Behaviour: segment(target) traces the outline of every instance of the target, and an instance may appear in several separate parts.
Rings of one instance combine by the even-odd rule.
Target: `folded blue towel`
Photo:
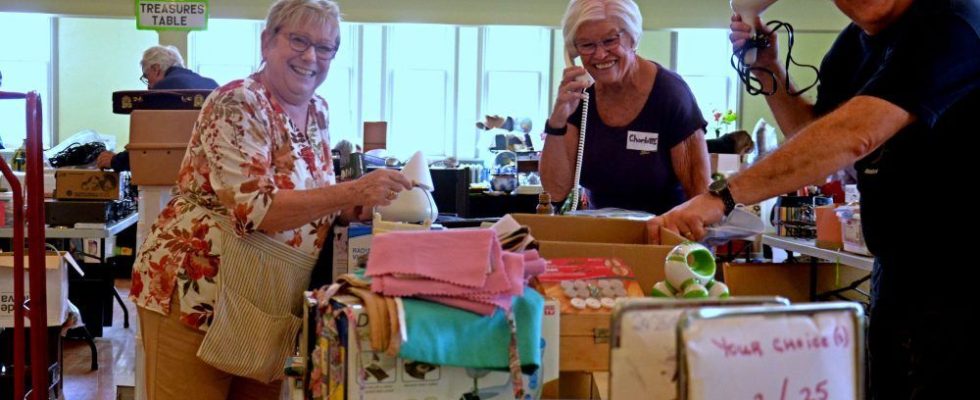
[[[509,370],[509,355],[510,331],[505,313],[499,309],[491,316],[486,317],[470,312],[432,302],[407,298],[403,298],[408,337],[408,341],[401,345],[399,357],[440,365],[501,370]],[[523,296],[514,297],[513,310],[517,328],[518,349],[524,373],[533,373],[541,364],[541,335],[544,301],[541,295],[530,289],[526,289]]]

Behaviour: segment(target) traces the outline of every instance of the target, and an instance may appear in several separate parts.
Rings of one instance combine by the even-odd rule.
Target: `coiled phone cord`
[[[579,136],[575,172],[571,196],[570,198],[570,204],[566,204],[566,211],[576,211],[580,200],[580,179],[583,160],[586,135],[587,120],[590,96],[587,91],[583,93],[587,96],[582,100],[582,113]]]
[[[749,66],[743,62],[745,54],[752,49],[764,49],[771,46],[768,34],[758,33],[756,37],[748,40],[744,46],[733,53],[731,60],[731,65],[737,72],[739,78],[745,86],[747,92],[751,95],[757,95],[762,94],[768,96],[775,94],[778,87],[778,82],[775,73],[765,68]],[[819,83],[819,70],[815,66],[797,63],[792,54],[794,43],[794,28],[788,23],[777,21],[771,21],[765,25],[771,34],[780,29],[785,29],[788,37],[787,55],[785,64],[786,74],[785,84],[788,92],[791,96],[799,96],[815,86]],[[789,69],[791,64],[801,67],[812,69],[817,75],[813,83],[798,91],[790,91],[790,78]],[[765,90],[761,80],[751,75],[752,71],[760,71],[768,75],[772,87],[770,91]]]

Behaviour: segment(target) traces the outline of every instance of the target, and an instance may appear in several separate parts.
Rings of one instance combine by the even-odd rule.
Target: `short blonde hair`
[[[610,19],[618,23],[625,33],[632,41],[634,49],[638,46],[642,33],[642,16],[636,3],[632,0],[571,0],[562,19],[562,31],[566,49],[570,52],[572,57],[578,56],[574,46],[575,35],[580,26],[586,21],[599,21]]]
[[[328,0],[278,0],[270,7],[262,37],[262,43],[263,49],[279,30],[286,26],[298,26],[326,24],[333,24],[334,28],[339,28],[341,17],[339,6],[334,1]],[[339,47],[340,38],[339,36],[335,45]]]
[[[184,61],[180,53],[176,47],[172,46],[161,46],[153,46],[144,51],[142,59],[140,63],[142,70],[152,65],[156,64],[160,66],[162,71],[165,72],[171,67],[175,66],[184,68]]]

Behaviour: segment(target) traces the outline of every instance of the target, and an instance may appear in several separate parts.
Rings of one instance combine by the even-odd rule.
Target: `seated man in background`
[[[172,46],[158,46],[151,47],[144,52],[140,63],[142,71],[141,81],[145,83],[150,90],[183,89],[205,89],[212,90],[218,87],[217,82],[212,79],[202,76],[184,67],[184,61],[178,50]],[[97,160],[97,167],[104,169],[110,168],[116,171],[126,171],[130,170],[129,156],[127,150],[116,154],[110,151],[105,151],[100,154]]]

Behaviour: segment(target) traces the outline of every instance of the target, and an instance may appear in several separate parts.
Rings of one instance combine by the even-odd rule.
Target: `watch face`
[[[719,180],[712,181],[709,185],[709,191],[714,192],[712,193],[717,193],[726,188],[727,186],[727,180],[723,179],[719,179]]]

